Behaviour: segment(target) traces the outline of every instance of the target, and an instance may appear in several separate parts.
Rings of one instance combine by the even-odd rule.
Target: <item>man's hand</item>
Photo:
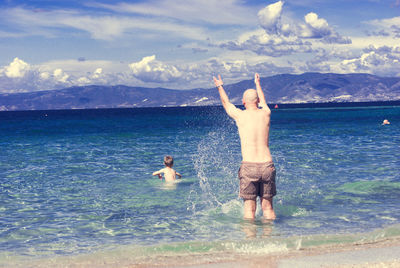
[[[260,83],[260,77],[258,73],[255,73],[255,76],[254,81],[256,85],[259,85]]]
[[[257,94],[259,98],[259,107],[263,108],[264,109],[270,113],[270,110],[267,104],[266,103],[265,96],[262,90],[260,83],[260,77],[258,73],[255,73],[255,77],[254,80],[256,87]]]
[[[214,76],[213,78],[215,85],[217,88],[223,85],[223,83],[222,79],[220,75],[218,75],[218,79]]]
[[[238,111],[240,111],[240,109],[238,109],[231,103],[230,102],[228,97],[223,87],[223,83],[222,79],[220,75],[218,75],[218,79],[214,76],[213,78],[215,85],[216,86],[220,96],[221,102],[225,110],[229,116],[235,119],[237,116]]]

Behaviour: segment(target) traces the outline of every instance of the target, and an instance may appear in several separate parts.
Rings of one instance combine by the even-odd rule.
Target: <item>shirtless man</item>
[[[242,162],[239,171],[240,187],[240,191],[239,195],[244,199],[244,218],[249,219],[254,219],[256,210],[256,198],[260,195],[260,202],[264,217],[269,220],[277,218],[273,209],[273,198],[276,194],[275,178],[276,173],[269,147],[269,136],[270,118],[271,112],[266,103],[265,97],[261,88],[259,74],[255,73],[255,80],[256,90],[252,89],[248,89],[244,92],[242,100],[245,110],[238,109],[231,103],[223,87],[223,83],[220,75],[213,78],[216,87],[217,87],[223,107],[229,116],[234,119],[238,128],[241,144]]]

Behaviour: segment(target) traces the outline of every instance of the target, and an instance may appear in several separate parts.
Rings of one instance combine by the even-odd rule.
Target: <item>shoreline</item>
[[[266,267],[293,268],[334,267],[339,268],[384,267],[400,267],[400,237],[390,238],[381,241],[365,243],[365,244],[356,243],[348,245],[333,245],[296,250],[292,250],[285,253],[262,255],[239,258],[231,262],[225,262],[204,264],[200,265],[188,266],[187,267],[201,268],[226,267]],[[142,267],[140,266],[131,266],[134,267]]]
[[[126,266],[132,268],[159,267],[179,267],[202,268],[232,268],[247,267],[256,268],[260,267],[283,268],[302,268],[325,267],[345,268],[378,267],[400,267],[400,237],[388,238],[381,241],[365,243],[365,244],[356,243],[348,245],[332,245],[295,250],[290,250],[286,252],[263,254],[259,254],[237,255],[229,257],[222,254],[219,256],[220,260],[216,260],[215,254],[210,254],[214,260],[210,261],[204,260],[207,254],[200,256],[195,255],[182,257],[167,257],[158,259],[157,262],[152,261],[147,263],[146,262],[133,264]]]
[[[0,262],[0,267],[85,267],[89,268],[96,267],[125,267],[134,268],[157,267],[176,267],[209,268],[224,267],[228,268],[243,267],[301,268],[326,267],[345,268],[352,267],[400,267],[400,235],[363,243],[357,242],[346,244],[334,244],[287,250],[276,252],[262,253],[241,253],[233,251],[182,253],[168,253],[160,254],[156,252],[138,252],[138,248],[134,246],[128,246],[109,251],[101,251],[82,255],[60,256],[40,259],[30,258],[7,257]]]

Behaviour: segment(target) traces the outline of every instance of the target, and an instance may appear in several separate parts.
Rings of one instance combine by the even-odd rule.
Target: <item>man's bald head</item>
[[[247,89],[243,94],[243,103],[251,104],[252,103],[258,103],[258,98],[257,91],[254,89]]]

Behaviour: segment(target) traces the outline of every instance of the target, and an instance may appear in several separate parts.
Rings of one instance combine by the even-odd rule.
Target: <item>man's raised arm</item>
[[[215,85],[217,88],[219,92],[220,98],[223,106],[225,110],[230,117],[235,118],[237,110],[239,110],[230,102],[228,97],[223,87],[223,82],[220,75],[218,75],[218,79],[214,76],[213,78]]]
[[[259,106],[263,109],[270,113],[271,112],[266,102],[265,96],[262,90],[260,83],[260,77],[258,73],[256,73],[255,76],[254,82],[255,82],[257,94],[260,101]]]

